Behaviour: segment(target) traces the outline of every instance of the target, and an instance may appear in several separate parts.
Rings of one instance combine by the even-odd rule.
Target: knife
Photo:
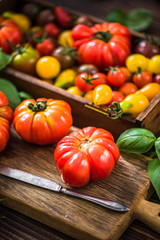
[[[0,164],[0,174],[29,184],[34,185],[41,188],[47,189],[51,191],[59,192],[86,200],[90,201],[107,208],[120,212],[125,212],[129,211],[129,208],[122,203],[120,202],[115,201],[97,197],[77,192],[74,190],[62,187],[61,185],[56,182],[52,180],[37,176],[30,173],[26,172],[16,169]]]

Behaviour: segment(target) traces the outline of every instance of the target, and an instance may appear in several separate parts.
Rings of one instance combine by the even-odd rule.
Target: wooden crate
[[[73,124],[78,127],[82,128],[83,127],[92,125],[97,127],[101,127],[108,130],[114,135],[115,139],[123,132],[127,129],[134,127],[140,127],[148,129],[154,133],[158,135],[160,132],[160,93],[152,100],[147,108],[140,114],[136,118],[132,118],[129,116],[122,116],[118,119],[112,120],[105,115],[102,114],[86,107],[87,100],[83,98],[69,93],[62,89],[58,88],[35,77],[16,71],[9,67],[8,67],[2,71],[1,70],[0,76],[8,79],[16,85],[19,90],[23,90],[30,93],[35,97],[51,97],[57,99],[62,99],[68,102],[72,109],[72,113],[74,121]],[[33,1],[38,2],[48,7],[52,7],[55,5],[51,2],[47,2],[39,0],[35,0]],[[8,9],[9,1],[2,1],[0,4],[1,9]],[[133,39],[138,38],[142,38],[143,34],[132,31]],[[82,15],[82,13],[72,10],[66,9],[71,13],[77,15]],[[9,6],[14,9],[14,8],[19,1],[12,1],[14,2]],[[98,18],[92,17],[95,22],[103,22],[103,20]]]

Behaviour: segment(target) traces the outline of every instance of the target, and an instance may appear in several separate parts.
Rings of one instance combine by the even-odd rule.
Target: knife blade
[[[83,194],[71,189],[62,187],[60,184],[52,180],[35,175],[24,171],[9,167],[2,164],[0,164],[0,174],[4,176],[12,178],[16,180],[24,182],[38,187],[52,191],[63,193],[71,196],[80,198],[85,200],[90,201],[97,204],[107,208],[111,209],[115,211],[121,212],[125,212],[129,211],[129,208],[124,204],[120,202],[103,198],[101,198],[93,196],[87,194]]]

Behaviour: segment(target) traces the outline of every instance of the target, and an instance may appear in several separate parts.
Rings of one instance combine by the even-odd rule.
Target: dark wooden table
[[[71,240],[72,238],[61,233],[32,219],[29,218],[2,205],[0,205],[0,240],[54,240],[52,239],[61,240]],[[151,27],[147,31],[148,34],[152,34],[159,37],[160,33],[160,4],[159,0],[136,0],[132,1],[122,0],[121,1],[117,0],[108,1],[102,0],[79,0],[60,0],[49,0],[52,2],[86,13],[94,16],[99,17],[104,19],[107,14],[114,8],[121,8],[127,12],[133,9],[138,8],[143,8],[147,9],[151,11],[153,15],[153,23]],[[156,240],[160,239],[159,235],[140,222],[135,220],[125,232],[121,237],[120,240]],[[160,203],[156,194],[154,194],[150,200],[154,202]]]

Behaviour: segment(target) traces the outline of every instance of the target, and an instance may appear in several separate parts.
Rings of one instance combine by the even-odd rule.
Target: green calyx
[[[81,78],[88,84],[93,85],[92,81],[97,79],[99,78],[91,78],[89,77],[89,73],[87,71],[87,77],[86,78],[84,77]]]
[[[110,40],[113,36],[108,29],[106,32],[99,31],[95,33],[95,35],[93,39],[97,39],[101,40],[105,42],[109,42]]]
[[[33,103],[29,103],[28,106],[29,109],[36,113],[39,112],[44,111],[45,110],[47,106],[46,103],[48,101],[37,101],[35,106]]]

